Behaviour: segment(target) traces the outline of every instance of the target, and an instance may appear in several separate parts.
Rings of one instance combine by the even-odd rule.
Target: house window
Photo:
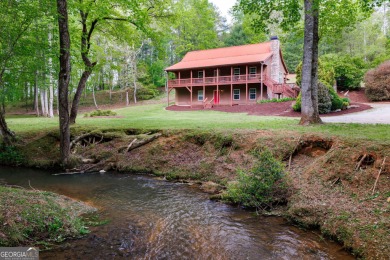
[[[234,75],[240,75],[240,68],[234,68]]]
[[[234,89],[233,92],[233,100],[240,100],[240,89]]]
[[[203,90],[198,90],[198,101],[203,101]]]
[[[204,74],[203,75],[203,71],[198,71],[198,78],[203,78]]]
[[[257,69],[256,67],[250,67],[249,70],[249,79],[252,79],[256,77]]]
[[[250,88],[249,91],[249,99],[252,100],[256,100],[256,88]]]

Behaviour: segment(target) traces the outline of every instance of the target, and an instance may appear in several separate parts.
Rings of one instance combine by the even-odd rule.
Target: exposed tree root
[[[123,152],[127,152],[126,153],[137,148],[147,144],[153,141],[158,138],[162,135],[161,133],[157,133],[153,135],[152,135],[148,138],[141,139],[139,140],[136,138],[132,140],[132,141],[129,145],[124,147],[120,147],[118,150],[119,153]]]
[[[374,186],[372,190],[372,195],[374,195],[375,190],[380,176],[383,169],[384,168],[387,157],[385,156],[384,158],[380,169],[378,175],[374,184]]]
[[[102,142],[112,141],[112,137],[108,137],[101,133],[87,133],[85,134],[84,134],[75,138],[75,139],[71,141],[70,145],[70,149],[73,149],[77,143],[78,144],[85,146],[93,144],[98,144]]]

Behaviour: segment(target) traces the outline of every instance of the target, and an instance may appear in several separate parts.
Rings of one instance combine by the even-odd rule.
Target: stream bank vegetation
[[[200,188],[218,198],[228,198],[241,205],[281,215],[302,227],[320,229],[324,236],[340,242],[357,256],[369,259],[382,259],[390,255],[389,237],[390,215],[389,191],[390,183],[390,147],[388,141],[381,138],[375,140],[320,134],[315,131],[310,133],[302,133],[298,131],[197,129],[177,130],[161,130],[153,128],[91,128],[86,126],[72,127],[71,137],[72,143],[72,169],[67,173],[97,172],[101,170],[138,173],[150,173],[168,180],[199,184]],[[31,167],[51,168],[59,166],[59,137],[56,131],[49,130],[33,134],[29,133],[21,133],[26,143],[16,148],[24,160],[23,165]]]
[[[34,245],[38,246],[42,249],[49,248],[55,244],[70,238],[76,238],[89,233],[88,227],[82,216],[86,214],[95,212],[96,209],[81,202],[73,200],[68,197],[45,191],[33,190],[28,190],[21,187],[5,186],[0,186],[0,223],[0,246],[6,247],[21,246],[29,246]]]
[[[288,178],[286,174],[284,165],[278,160],[274,158],[271,152],[268,149],[263,151],[254,151],[253,154],[257,161],[254,167],[248,171],[237,170],[237,181],[229,183],[227,186],[227,190],[222,194],[222,198],[226,201],[237,203],[245,207],[254,208],[262,211],[271,209],[281,204],[285,204],[291,195],[291,187]]]

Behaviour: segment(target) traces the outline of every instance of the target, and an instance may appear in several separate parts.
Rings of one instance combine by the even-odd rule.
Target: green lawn
[[[282,130],[295,131],[302,133],[321,133],[329,135],[334,135],[357,139],[388,141],[390,140],[390,125],[337,124],[330,123],[322,125],[305,127],[298,125],[298,119],[279,117],[269,117],[251,116],[241,113],[229,113],[214,111],[190,111],[184,112],[166,111],[163,104],[155,105],[142,105],[124,108],[115,111],[123,118],[84,118],[81,113],[78,119],[76,127],[86,127],[102,129],[128,129],[132,128],[153,129],[238,129],[267,130],[278,131]],[[58,128],[58,119],[38,118],[31,116],[14,116],[6,119],[10,128],[17,133],[25,134]]]

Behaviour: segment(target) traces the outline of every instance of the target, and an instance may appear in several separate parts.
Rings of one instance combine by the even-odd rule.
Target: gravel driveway
[[[390,103],[368,103],[373,108],[371,109],[360,112],[355,113],[329,117],[324,117],[320,118],[325,122],[344,123],[352,123],[375,124],[390,124]]]

